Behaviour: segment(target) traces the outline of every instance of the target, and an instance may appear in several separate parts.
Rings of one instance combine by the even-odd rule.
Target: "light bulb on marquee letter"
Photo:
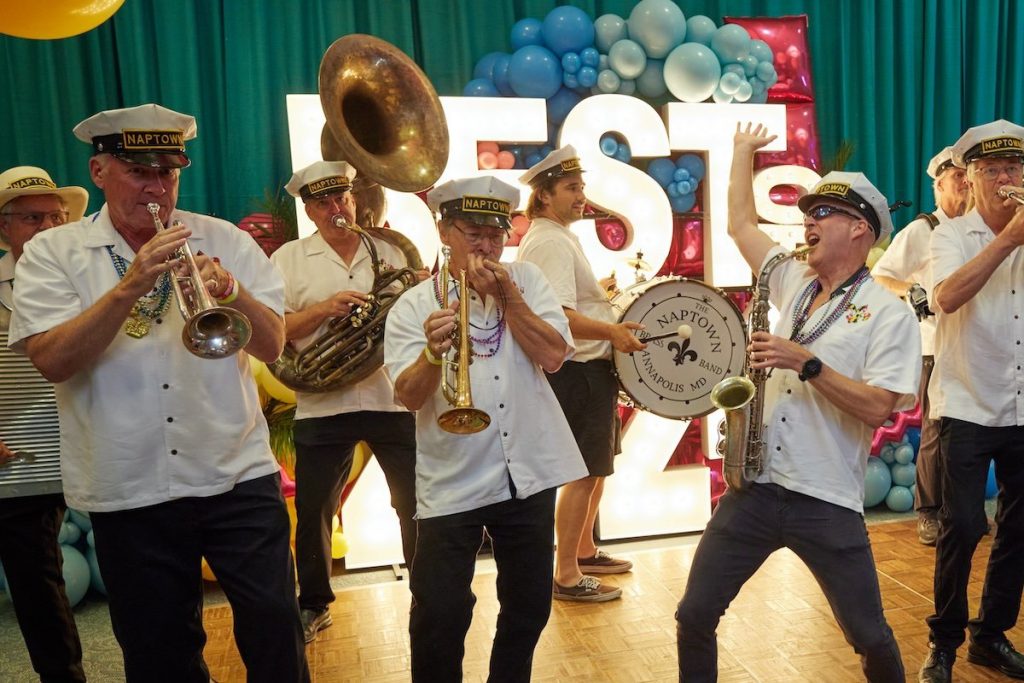
[[[812,169],[793,165],[782,165],[763,168],[755,173],[753,183],[756,208],[759,217],[768,221],[758,226],[787,249],[793,249],[803,241],[803,214],[796,205],[788,206],[773,202],[770,195],[772,188],[779,185],[791,185],[799,188],[801,194],[808,192],[822,177]]]

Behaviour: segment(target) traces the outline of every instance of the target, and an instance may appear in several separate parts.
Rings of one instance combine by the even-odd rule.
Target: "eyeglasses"
[[[864,218],[844,209],[831,205],[824,204],[813,207],[805,214],[815,220],[821,220],[833,214],[837,213],[859,220],[864,220]]]
[[[994,181],[1004,173],[1011,178],[1021,178],[1024,171],[1024,167],[1020,164],[1010,164],[1005,166],[990,166],[982,168],[975,168],[975,173],[988,181]]]
[[[462,234],[468,244],[475,246],[486,240],[497,246],[502,246],[508,241],[508,235],[505,230],[499,229],[495,232],[469,232],[453,223],[452,226]]]
[[[37,227],[43,223],[44,219],[48,219],[54,225],[61,225],[67,222],[70,214],[67,210],[62,211],[46,212],[12,212],[0,214],[1,215],[19,216],[21,221],[31,227]]]

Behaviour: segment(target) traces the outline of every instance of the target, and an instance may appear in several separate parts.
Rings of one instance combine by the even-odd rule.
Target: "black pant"
[[[210,676],[202,654],[206,639],[202,623],[203,594],[200,557],[206,558],[233,609],[234,637],[251,682],[285,683],[310,681],[295,593],[294,572],[289,541],[290,524],[280,489],[280,476],[275,474],[237,484],[232,491],[209,497],[180,499],[152,506],[119,512],[92,513],[98,562],[108,593],[112,627],[123,652],[126,677],[129,682],[206,683]]]
[[[415,570],[411,575],[412,604],[410,618],[413,681],[419,683],[444,683],[461,681],[465,636],[469,628],[476,599],[471,589],[477,555],[485,529],[490,537],[497,570],[497,595],[500,607],[490,661],[489,682],[519,682],[530,680],[533,652],[550,614],[553,576],[553,552],[555,489],[549,489],[522,500],[515,499],[466,512],[420,520]]]
[[[998,641],[1016,624],[1024,585],[1024,426],[988,427],[945,417],[940,420],[941,454],[944,460],[940,533],[937,540],[934,585],[935,614],[927,618],[931,639],[938,647],[954,649],[964,641],[964,629],[969,626],[973,640],[983,643]],[[989,463],[994,460],[999,491],[996,515],[996,531],[991,550],[978,618],[968,621],[967,591],[973,554],[988,525],[984,505]]]
[[[65,508],[63,496],[51,495],[0,499],[0,562],[3,566],[16,617],[34,669],[43,683],[54,683],[67,681],[82,682],[86,680],[82,665],[82,650],[72,611],[66,596],[62,570],[62,557],[57,539]]]
[[[928,388],[934,365],[934,356],[923,356],[921,386],[919,393],[922,412],[919,447],[916,462],[915,510],[936,516],[942,501],[941,494],[942,477],[941,472],[942,459],[939,454],[939,421],[929,419],[930,403],[928,397]]]
[[[335,599],[330,585],[332,520],[337,511],[340,497],[350,473],[355,447],[359,441],[366,441],[380,464],[391,492],[391,503],[399,518],[404,556],[411,573],[416,544],[415,464],[416,460],[415,416],[407,412],[380,412],[363,411],[326,417],[296,420],[294,430],[296,453],[296,557],[300,590],[299,604],[303,608],[320,610]]]

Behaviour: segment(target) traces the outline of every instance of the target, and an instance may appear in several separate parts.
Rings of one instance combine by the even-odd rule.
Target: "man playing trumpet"
[[[438,226],[441,242],[451,249],[447,277],[435,276],[404,294],[388,316],[384,361],[395,382],[395,396],[416,415],[417,441],[416,481],[418,536],[414,571],[411,575],[412,604],[410,622],[413,681],[461,681],[465,636],[471,621],[475,598],[471,590],[475,561],[485,530],[490,537],[497,567],[498,598],[501,605],[490,661],[490,681],[524,681],[530,679],[533,651],[550,613],[555,492],[559,485],[587,476],[585,465],[544,373],[556,370],[574,349],[566,318],[540,269],[529,263],[499,263],[510,225],[510,211],[519,201],[519,190],[487,176],[448,182],[428,192],[428,205],[441,216]],[[458,349],[468,366],[469,386],[455,387],[456,393],[471,392],[473,406],[489,415],[489,426],[473,434],[450,434],[438,426],[438,418],[451,408],[445,396],[447,361],[460,306],[468,307],[467,348]],[[469,291],[462,291],[457,281],[464,270]]]

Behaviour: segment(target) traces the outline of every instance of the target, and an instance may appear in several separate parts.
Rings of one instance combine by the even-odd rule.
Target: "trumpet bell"
[[[752,400],[756,392],[756,388],[753,382],[746,376],[735,376],[725,378],[716,384],[710,395],[710,402],[719,409],[728,410],[740,409]]]
[[[207,359],[216,359],[228,357],[236,353],[247,345],[251,338],[252,329],[250,321],[243,313],[228,307],[215,307],[199,312],[188,319],[182,331],[182,339],[188,351],[199,357]]]
[[[471,434],[479,432],[487,428],[490,423],[490,416],[484,411],[471,407],[457,407],[442,413],[437,420],[438,425],[446,432],[456,434]]]

